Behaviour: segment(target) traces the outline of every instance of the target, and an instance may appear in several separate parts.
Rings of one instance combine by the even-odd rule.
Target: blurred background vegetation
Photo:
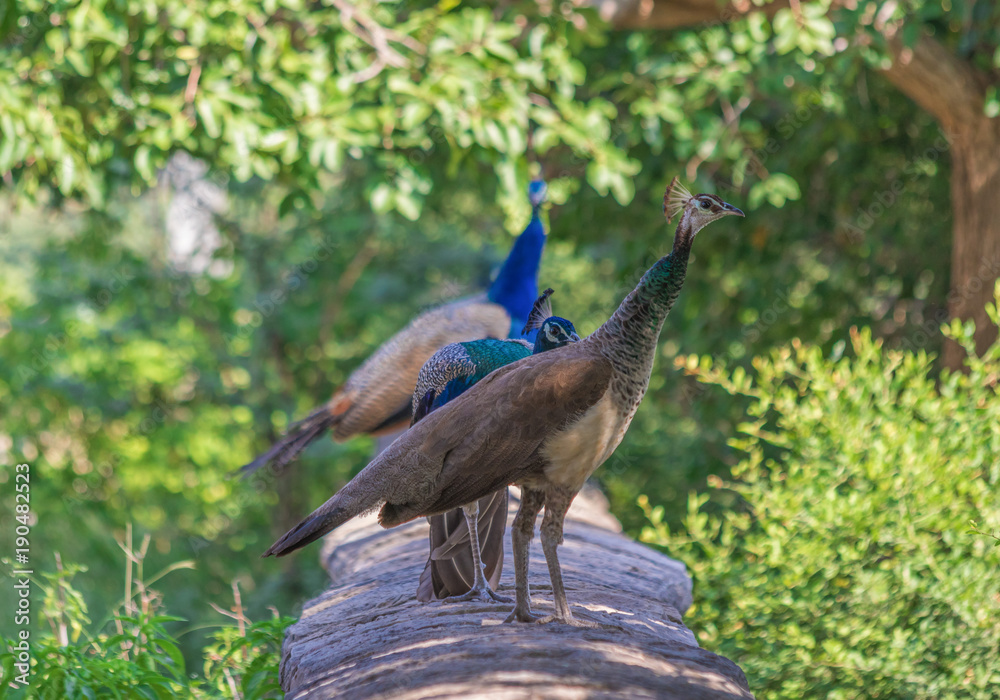
[[[672,240],[658,202],[674,173],[694,191],[713,191],[747,211],[746,221],[722,224],[700,237],[685,289],[666,326],[649,392],[620,450],[596,475],[628,532],[662,544],[693,567],[698,601],[688,621],[708,646],[740,662],[752,686],[786,697],[856,697],[835,682],[815,696],[796,684],[795,664],[851,665],[834,652],[785,655],[756,643],[791,625],[818,650],[835,632],[811,629],[820,606],[792,610],[782,627],[744,617],[738,598],[748,590],[739,547],[707,548],[725,537],[694,515],[720,523],[770,505],[763,492],[725,485],[735,467],[742,483],[760,478],[761,462],[742,462],[746,442],[730,443],[748,416],[741,388],[702,368],[698,355],[755,376],[750,358],[796,342],[813,354],[785,378],[812,376],[830,397],[851,385],[867,397],[895,366],[824,384],[859,354],[852,325],[915,362],[910,378],[929,401],[942,401],[936,380],[952,289],[971,289],[980,330],[1000,261],[985,254],[998,229],[968,227],[979,200],[955,184],[956,145],[966,132],[902,85],[892,66],[935,46],[984,81],[972,82],[984,128],[997,130],[998,10],[990,2],[838,3],[721,7],[706,2],[704,17],[671,16],[668,1],[644,19],[629,2],[607,17],[573,3],[347,2],[91,2],[27,0],[0,6],[0,450],[5,466],[27,461],[32,467],[32,562],[57,602],[37,627],[53,630],[50,671],[115,647],[112,614],[164,641],[158,662],[175,671],[169,693],[271,694],[242,650],[276,648],[281,618],[322,588],[326,577],[310,555],[277,562],[257,558],[270,542],[363,467],[373,450],[370,440],[315,445],[281,479],[231,480],[228,475],[331,393],[368,354],[424,307],[480,289],[528,219],[527,181],[538,173],[550,181],[549,230],[539,283],[557,289],[556,309],[584,334],[595,330]],[[997,568],[997,556],[962,518],[976,518],[985,532],[1000,526],[997,500],[951,492],[967,481],[997,486],[997,375],[983,370],[978,384],[949,389],[976,393],[985,413],[940,411],[937,420],[975,438],[948,446],[942,494],[928,513],[903,515],[983,565],[953,573],[966,583]],[[903,409],[882,418],[904,434],[905,461],[880,451],[866,477],[877,492],[937,461],[923,454],[928,436],[908,433],[914,414]],[[145,571],[169,571],[146,612],[124,602],[126,559],[146,534]],[[870,422],[796,423],[787,405],[781,423],[801,441],[823,426],[828,455],[865,436]],[[955,643],[979,623],[979,639],[998,639],[996,590],[939,642]],[[239,646],[238,674],[205,659],[233,658],[230,609],[237,583],[240,624],[262,623],[264,636]],[[932,661],[917,655],[884,670],[882,697],[947,697],[891,682]],[[59,651],[59,616],[77,619],[81,642],[111,634],[76,657]],[[965,242],[984,271],[954,280],[958,236]],[[806,530],[785,557],[813,555],[827,530]],[[14,511],[12,470],[1,472],[4,531]],[[79,592],[91,613],[58,605],[58,581]],[[967,698],[998,679],[970,664]],[[768,467],[794,462],[795,450],[771,443]],[[700,521],[701,550],[674,538]],[[834,576],[816,584],[819,598],[837,596]],[[956,517],[933,519],[953,501],[965,504]],[[792,580],[775,573],[761,600]],[[57,672],[51,697],[71,696]],[[787,528],[804,512],[785,501]],[[892,625],[887,615],[843,625]],[[880,527],[859,512],[851,527]],[[122,675],[94,673],[94,688]],[[161,607],[184,621],[155,621]],[[12,604],[11,588],[2,586],[0,606]],[[709,603],[728,596],[724,614]]]

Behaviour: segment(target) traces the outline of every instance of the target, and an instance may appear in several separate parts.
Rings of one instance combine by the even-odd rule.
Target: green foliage
[[[33,0],[12,5],[8,32],[0,35],[1,173],[8,173],[3,186],[33,198],[50,191],[104,208],[117,186],[127,182],[135,193],[154,182],[171,155],[181,149],[206,160],[214,171],[241,183],[258,178],[287,186],[280,214],[317,206],[327,176],[353,170],[373,212],[416,220],[433,188],[481,170],[509,219],[526,212],[522,193],[531,159],[546,162],[553,200],[561,203],[583,183],[625,205],[632,200],[641,168],[636,147],[700,162],[738,160],[762,134],[753,113],[740,118],[755,90],[752,73],[771,63],[771,49],[796,57],[832,55],[830,23],[823,3],[809,3],[800,18],[780,11],[773,32],[759,15],[676,37],[629,36],[628,41],[609,41],[608,30],[592,12],[567,3],[551,9],[529,1],[490,6],[463,3],[333,2],[328,4],[216,2],[196,13],[180,0],[152,3],[47,3]],[[797,197],[798,188],[770,166],[754,168],[753,177],[766,184],[773,174],[785,178],[767,189],[775,207]],[[768,100],[785,84],[761,82]]]
[[[211,642],[204,648],[204,676],[197,679],[188,673],[177,636],[170,630],[181,619],[161,614],[163,599],[140,578],[134,580],[138,598],[123,605],[122,611],[92,631],[85,602],[70,580],[85,567],[60,565],[56,572],[46,573],[34,581],[45,597],[41,615],[52,631],[31,637],[30,697],[46,700],[93,700],[97,698],[159,698],[228,698],[244,700],[281,697],[277,674],[284,629],[294,620],[275,616],[271,620],[250,624],[245,617],[235,584],[236,604],[229,616],[238,621],[236,626],[224,626],[212,634]],[[0,663],[8,680],[16,675],[13,670],[15,640],[0,639]],[[13,693],[6,682],[0,685],[0,700]],[[178,566],[174,566],[149,580],[153,581]]]
[[[1000,535],[996,531],[986,532],[980,529],[978,524],[974,519],[970,523],[970,533],[981,535],[990,538],[994,541],[993,545],[1000,548]]]
[[[213,635],[214,642],[205,648],[205,662],[204,675],[207,687],[213,689],[208,693],[196,697],[214,697],[250,699],[282,697],[278,676],[278,669],[281,657],[281,646],[286,628],[295,621],[292,617],[275,617],[269,620],[254,623],[244,628],[234,627],[224,627]],[[238,693],[232,693],[233,686],[238,689]]]
[[[758,14],[678,32],[613,32],[573,3],[339,2],[213,2],[195,10],[179,0],[120,3],[28,0],[0,7],[0,458],[32,463],[33,552],[70,552],[89,569],[75,580],[82,599],[53,603],[98,611],[119,610],[122,600],[105,583],[119,576],[119,540],[131,521],[152,535],[147,561],[155,570],[188,560],[197,568],[171,580],[170,610],[193,623],[178,639],[188,673],[217,674],[244,654],[228,654],[203,632],[207,600],[222,600],[234,579],[243,582],[248,617],[263,618],[269,604],[286,611],[327,583],[312,558],[262,563],[257,553],[367,463],[370,441],[315,445],[281,478],[239,482],[226,476],[319,403],[377,346],[426,306],[480,289],[528,217],[524,186],[536,167],[550,180],[549,238],[540,281],[557,289],[556,308],[585,334],[600,324],[671,241],[658,209],[664,185],[676,173],[694,190],[717,192],[749,212],[746,222],[720,224],[700,237],[684,292],[668,321],[649,392],[625,441],[598,475],[628,531],[638,534],[646,519],[635,503],[640,492],[674,504],[737,461],[725,443],[743,417],[738,403],[668,369],[682,353],[711,354],[735,368],[793,336],[831,352],[851,325],[868,325],[889,346],[936,350],[949,283],[948,145],[932,120],[870,69],[883,61],[872,6],[808,2],[768,19]],[[179,150],[205,160],[209,183],[227,194],[230,209],[215,219],[223,236],[211,275],[171,268],[164,220],[177,189],[160,169]],[[982,69],[999,66],[993,7],[982,0],[967,8],[920,2],[890,8],[909,42],[924,28]],[[709,513],[741,504],[737,494],[723,490],[705,507]],[[11,512],[8,473],[0,470],[0,515]],[[85,640],[89,622],[68,611],[69,633]],[[674,529],[682,508],[666,508],[663,521]],[[239,682],[266,677],[247,666]],[[996,90],[988,93],[984,111],[996,111]]]
[[[965,373],[944,373],[935,380],[927,353],[887,350],[865,330],[850,333],[854,357],[843,356],[843,346],[827,356],[815,345],[795,342],[754,360],[752,373],[715,364],[708,358],[688,357],[687,369],[701,381],[751,399],[741,437],[732,442],[746,456],[733,470],[734,481],[725,485],[743,499],[746,506],[721,513],[704,512],[707,495],[691,495],[683,533],[665,525],[663,508],[641,500],[651,522],[642,539],[664,547],[687,563],[696,578],[696,602],[689,620],[707,646],[741,663],[756,693],[769,698],[994,698],[1000,677],[995,655],[1000,645],[1000,551],[967,531],[973,517],[992,529],[1000,524],[997,489],[1000,484],[1000,341],[983,358],[968,357]],[[971,329],[957,324],[948,331],[969,349]]]
[[[16,4],[22,21],[0,46],[0,69],[18,77],[0,84],[22,97],[0,101],[1,116],[56,132],[6,132],[0,148],[35,149],[0,185],[10,190],[0,207],[0,453],[32,464],[33,545],[41,552],[71,552],[90,569],[78,586],[92,610],[109,611],[119,602],[102,582],[117,574],[119,551],[102,532],[122,537],[129,521],[153,535],[149,562],[195,561],[192,584],[171,590],[171,611],[195,622],[206,615],[204,600],[226,596],[232,579],[244,581],[248,614],[259,619],[271,603],[286,611],[324,585],[325,575],[309,557],[290,564],[259,560],[256,554],[362,467],[370,454],[369,440],[313,445],[282,478],[240,482],[226,476],[327,397],[367,355],[424,307],[480,289],[528,217],[523,185],[531,160],[540,160],[553,197],[541,282],[557,289],[557,309],[587,334],[602,322],[671,241],[658,206],[665,183],[679,172],[693,189],[717,192],[754,213],[738,227],[728,222],[699,237],[692,273],[668,323],[650,390],[622,447],[598,474],[627,530],[637,534],[645,520],[634,499],[643,491],[674,500],[735,461],[724,445],[740,417],[738,407],[664,368],[680,353],[720,353],[737,364],[792,335],[830,346],[845,326],[875,322],[887,343],[911,342],[945,305],[948,270],[948,169],[932,121],[848,53],[777,53],[773,25],[759,16],[680,33],[604,33],[589,14],[548,14],[535,2],[494,9],[489,25],[456,22],[468,6],[429,5],[411,14],[388,2],[365,7],[384,27],[413,36],[428,50],[445,24],[460,33],[521,30],[502,58],[471,42],[467,50],[424,54],[392,44],[415,67],[435,61],[434,81],[390,65],[370,80],[346,86],[359,109],[345,111],[333,83],[372,64],[375,54],[331,9],[233,5],[216,16],[166,3],[174,32],[129,5],[34,5]],[[174,192],[168,182],[141,195],[140,146],[148,150],[152,172],[179,147],[207,159],[210,182],[228,194],[229,211],[217,218],[223,239],[215,259],[226,273],[196,275],[171,268],[164,219]],[[193,47],[207,52],[194,100],[226,101],[205,80],[226,81],[252,104],[226,104],[218,140],[205,133],[199,110],[183,104]],[[99,212],[60,198],[57,162],[45,152],[71,148],[93,173],[76,172],[74,189],[90,177],[105,203]],[[256,147],[234,156],[238,132],[270,133],[279,122],[298,139],[300,158]],[[275,90],[272,79],[315,81],[321,117]],[[85,76],[43,41],[53,32],[99,62],[101,70]],[[483,70],[503,77],[485,103],[466,94]],[[340,157],[310,162],[312,138],[344,141]],[[189,668],[198,669],[205,638],[197,631],[181,638]],[[526,145],[500,152],[490,123],[522,133]],[[131,52],[92,33],[109,24],[130,37]],[[302,61],[340,61],[333,73],[302,76]],[[398,212],[407,192],[421,206],[417,225]],[[123,97],[122,70],[145,76]],[[905,186],[887,207],[878,198],[897,180]],[[531,119],[507,118],[527,94]],[[388,83],[422,89],[414,102]],[[248,163],[253,170],[278,174],[241,181]],[[64,21],[105,12],[107,22]],[[628,208],[601,194],[633,196]],[[860,237],[844,233],[845,221],[864,230]],[[869,90],[844,89],[844,75]],[[159,111],[158,94],[179,103]],[[250,49],[229,45],[255,34]]]
[[[184,664],[175,639],[168,633],[165,625],[178,619],[170,616],[140,614],[134,617],[116,616],[115,621],[127,629],[117,634],[99,634],[96,639],[85,644],[60,645],[54,637],[43,638],[33,649],[34,662],[30,676],[33,695],[46,700],[107,697],[118,698],[166,698],[183,696],[187,685]]]
[[[588,178],[600,192],[613,191],[622,202],[631,198],[627,180],[637,167],[609,137],[616,109],[607,100],[580,92],[587,72],[573,54],[601,40],[597,32],[575,28],[586,23],[576,11],[537,16],[529,28],[517,3],[494,12],[486,7],[390,3],[302,3],[214,2],[195,11],[182,1],[50,5],[39,0],[19,3],[19,30],[8,34],[8,50],[0,52],[5,146],[0,152],[0,172],[12,171],[21,191],[34,194],[43,183],[53,183],[64,196],[85,196],[99,205],[114,178],[151,185],[170,154],[179,148],[209,158],[243,183],[253,177],[285,180],[306,191],[316,191],[318,173],[342,171],[348,161],[370,156],[379,163],[381,176],[365,183],[374,211],[416,219],[432,182],[422,153],[438,147],[450,151],[454,169],[464,160],[490,162],[509,204],[519,209],[529,137],[540,155],[560,147],[589,162]]]

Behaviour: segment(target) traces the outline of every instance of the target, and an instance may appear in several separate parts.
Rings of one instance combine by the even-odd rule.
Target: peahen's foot
[[[485,586],[472,588],[467,593],[443,598],[440,602],[447,603],[468,602],[473,601],[489,603],[512,603],[512,599],[501,595],[493,591],[487,583]]]
[[[556,622],[579,628],[591,629],[610,628],[618,629],[616,627],[578,618],[572,616],[568,617],[561,617],[554,614],[536,618],[534,621],[538,624],[544,624]]]
[[[544,616],[533,613],[528,606],[516,606],[504,621],[504,623],[518,622],[531,623],[538,622],[542,620]]]

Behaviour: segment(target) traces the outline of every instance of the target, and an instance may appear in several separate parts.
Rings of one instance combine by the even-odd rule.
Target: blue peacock
[[[527,226],[517,239],[491,286],[486,292],[430,309],[417,317],[385,343],[358,368],[325,404],[289,428],[288,432],[269,449],[239,470],[245,476],[270,463],[277,469],[284,467],[311,443],[330,430],[335,441],[342,442],[360,434],[388,435],[407,428],[412,418],[412,393],[421,367],[440,348],[451,343],[488,338],[519,338],[538,295],[537,274],[547,235],[539,215],[547,189],[544,180],[535,180],[528,186],[532,215]]]
[[[424,602],[436,599],[512,601],[494,593],[503,568],[503,536],[506,530],[509,490],[503,488],[472,503],[444,514],[429,517],[430,554],[418,584],[417,599]],[[414,424],[432,411],[456,398],[498,368],[529,356],[557,348],[581,340],[571,321],[553,315],[550,300],[553,290],[547,288],[535,303],[521,334],[536,332],[534,346],[521,339],[508,340],[486,339],[451,344],[437,351],[420,370],[412,401]]]

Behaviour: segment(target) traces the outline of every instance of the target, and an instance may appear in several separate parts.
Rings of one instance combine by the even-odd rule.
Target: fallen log
[[[502,624],[512,606],[476,603],[418,603],[415,598],[416,584],[427,557],[427,524],[422,520],[387,531],[378,526],[373,516],[354,520],[326,537],[320,559],[332,578],[332,587],[304,606],[301,619],[286,632],[281,665],[281,684],[288,698],[390,698],[401,700],[436,698],[586,698],[599,697],[734,700],[752,698],[743,672],[731,661],[699,647],[692,632],[683,625],[682,614],[691,605],[691,582],[682,564],[626,537],[598,491],[586,488],[576,499],[566,519],[565,542],[558,551],[573,615],[600,623],[601,629],[582,629],[559,624]],[[549,614],[553,609],[546,565],[536,536],[532,549],[530,584],[534,611]],[[509,536],[506,566],[498,592],[514,597]],[[510,519],[519,503],[511,497]]]

